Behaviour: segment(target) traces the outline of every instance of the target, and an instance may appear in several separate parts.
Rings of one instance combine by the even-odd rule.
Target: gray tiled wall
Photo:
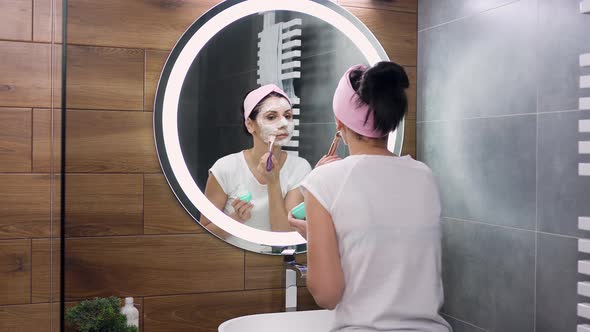
[[[439,181],[443,204],[443,277],[446,301],[442,311],[456,331],[541,332],[574,331],[579,320],[576,315],[576,284],[580,277],[577,273],[577,237],[590,236],[577,230],[577,216],[590,216],[590,178],[577,176],[578,162],[590,162],[590,155],[578,155],[578,140],[590,140],[590,134],[578,134],[578,120],[590,118],[590,111],[577,110],[579,96],[590,96],[590,89],[579,89],[579,75],[590,75],[590,68],[579,68],[578,54],[590,51],[590,16],[578,13],[578,0],[419,0],[417,157],[432,168]]]

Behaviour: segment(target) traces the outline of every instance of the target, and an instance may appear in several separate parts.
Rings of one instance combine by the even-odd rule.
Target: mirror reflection
[[[298,188],[302,180],[309,174],[311,167],[308,161],[294,153],[283,152],[282,147],[290,143],[295,128],[292,102],[284,91],[274,84],[267,84],[248,93],[243,103],[244,129],[252,138],[253,144],[250,148],[222,157],[210,168],[205,190],[205,195],[218,207],[235,220],[256,228],[269,231],[291,231],[287,221],[287,212],[304,200]],[[217,234],[224,233],[202,215],[201,224]]]
[[[244,17],[225,27],[208,42],[192,64],[182,87],[178,112],[178,128],[183,156],[194,180],[212,203],[236,221],[258,229],[274,231],[292,231],[287,222],[286,212],[304,200],[298,188],[300,182],[329,150],[336,131],[332,106],[332,97],[340,76],[353,64],[368,63],[356,46],[343,33],[320,19],[302,13],[287,11],[274,11]],[[234,244],[240,241],[225,233],[201,215],[199,221],[212,232]],[[334,154],[341,157],[347,156],[341,145]]]

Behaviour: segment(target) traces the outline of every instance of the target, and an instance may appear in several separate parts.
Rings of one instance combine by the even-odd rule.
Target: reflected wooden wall
[[[66,298],[71,301],[97,296],[134,296],[139,305],[143,331],[215,331],[221,321],[244,314],[279,311],[283,306],[281,258],[253,254],[239,250],[212,237],[193,221],[176,201],[160,170],[153,141],[152,118],[153,99],[160,71],[168,53],[178,38],[193,21],[218,2],[209,0],[68,0],[68,97],[66,207],[67,232],[66,273]],[[19,324],[27,317],[27,327],[18,331],[38,331],[46,322],[48,283],[42,280],[47,268],[43,258],[47,257],[49,181],[47,139],[50,114],[48,43],[47,0],[3,1],[0,14],[0,184],[0,313],[0,329]],[[411,78],[410,111],[406,124],[404,153],[415,154],[416,0],[385,1],[339,0],[341,4],[362,20],[381,42],[391,59],[405,66]],[[305,309],[316,308],[310,296],[302,286],[299,299]]]

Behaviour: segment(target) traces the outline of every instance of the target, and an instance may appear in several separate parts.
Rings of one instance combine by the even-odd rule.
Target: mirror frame
[[[261,253],[278,254],[285,248],[293,248],[298,252],[305,252],[307,241],[296,232],[273,232],[256,229],[235,221],[214,206],[205,196],[192,177],[184,160],[178,135],[177,117],[181,90],[189,69],[201,50],[214,35],[233,22],[250,15],[277,10],[293,11],[313,16],[331,25],[349,38],[358,48],[370,65],[380,61],[390,60],[383,48],[372,33],[359,19],[343,8],[329,0],[226,0],[212,8],[196,20],[184,33],[171,51],[163,68],[156,93],[154,107],[154,135],[158,158],[165,177],[173,192],[184,208],[200,226],[200,221],[196,217],[200,212],[226,232],[255,245],[272,247],[271,251]],[[388,148],[399,155],[402,149],[404,126],[403,119],[397,130],[389,135]],[[262,252],[239,246],[223,239],[226,243],[255,252]],[[219,238],[217,234],[210,233]]]

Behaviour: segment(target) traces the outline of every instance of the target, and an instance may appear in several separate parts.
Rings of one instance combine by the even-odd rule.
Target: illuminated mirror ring
[[[207,42],[225,27],[234,22],[247,16],[268,11],[280,10],[298,12],[312,16],[324,21],[340,31],[352,41],[370,64],[389,59],[384,50],[372,33],[355,17],[346,10],[330,1],[310,0],[271,1],[267,0],[228,0],[220,3],[195,21],[179,40],[170,54],[163,69],[157,89],[154,111],[154,133],[157,152],[163,172],[175,195],[190,215],[196,220],[200,212],[224,231],[241,239],[256,245],[269,246],[276,250],[267,253],[280,253],[280,248],[295,247],[299,251],[305,251],[306,241],[296,232],[273,232],[256,229],[235,221],[212,204],[200,189],[190,173],[181,150],[178,128],[178,112],[181,90],[191,65]],[[400,154],[403,137],[403,122],[398,131],[390,135],[388,145],[391,150]]]

